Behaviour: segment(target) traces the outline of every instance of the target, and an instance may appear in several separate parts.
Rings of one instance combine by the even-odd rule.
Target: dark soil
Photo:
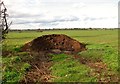
[[[4,57],[8,56],[6,57],[13,55],[13,52],[11,51],[6,50],[2,50],[2,56]]]
[[[51,35],[45,35],[37,38],[30,42],[26,44],[22,47],[22,51],[49,51],[49,52],[54,49],[58,49],[62,51],[71,51],[73,53],[78,53],[78,52],[86,50],[86,46],[85,48],[86,45],[77,41],[78,40],[73,39],[66,35],[60,34],[53,34]]]
[[[52,64],[53,63],[49,61],[50,57],[45,53],[47,52],[31,52],[31,56],[34,58],[31,60],[29,60],[29,64],[30,63],[32,67],[31,67],[30,71],[27,72],[23,80],[20,81],[20,83],[23,83],[21,84],[26,83],[28,84],[31,83],[31,84],[36,82],[40,83],[41,82],[46,82],[51,78],[53,77],[50,75],[50,71],[49,68]]]

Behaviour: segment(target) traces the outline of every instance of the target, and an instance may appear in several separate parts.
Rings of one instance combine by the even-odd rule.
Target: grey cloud
[[[39,25],[46,26],[55,26],[59,24],[60,23],[50,23],[44,24],[46,23],[42,23]]]
[[[78,17],[72,16],[67,17],[63,17],[57,16],[59,17],[54,17],[54,19],[49,20],[45,20],[35,21],[35,23],[50,23],[61,22],[74,21],[78,21],[80,19]]]
[[[87,17],[82,20],[86,21],[91,20],[89,21],[99,20],[108,19],[110,17],[101,17],[97,18],[91,17]]]
[[[29,14],[23,13],[19,14],[21,13],[18,14],[18,13],[14,14],[13,14],[8,17],[13,18],[23,18],[36,17],[43,17],[45,15],[41,14],[31,14],[27,13]]]
[[[87,17],[83,19],[85,20],[83,21],[93,20],[97,20],[97,18]]]
[[[12,22],[15,24],[28,24],[32,22],[28,21],[24,21],[20,20],[22,21]]]
[[[37,19],[32,21],[20,20],[14,23],[17,24],[24,24],[35,23],[39,23],[44,25],[44,24],[57,25],[58,25],[59,22],[63,22],[72,21],[78,21],[79,19],[79,18],[74,16],[64,17],[59,16],[57,17],[52,18],[54,19],[44,20],[37,20]]]
[[[68,16],[70,17],[65,17],[61,18],[63,17],[59,18],[56,18],[56,21],[61,21],[59,22],[68,21],[78,21],[80,19],[78,17],[74,16]]]

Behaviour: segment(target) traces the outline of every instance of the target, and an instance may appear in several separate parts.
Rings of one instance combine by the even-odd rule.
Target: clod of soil
[[[2,50],[2,56],[7,57],[5,56],[10,56],[14,53],[11,51]]]
[[[22,48],[22,51],[38,51],[36,52],[43,51],[50,51],[48,52],[52,51],[53,53],[53,49],[55,52],[55,49],[58,49],[57,52],[59,51],[59,53],[63,51],[64,52],[65,51],[69,51],[74,53],[78,53],[78,52],[86,50],[86,46],[85,48],[86,45],[81,43],[78,41],[74,39],[73,39],[70,37],[66,35],[62,34],[52,34],[50,35],[44,35],[35,39],[30,42],[26,43]]]

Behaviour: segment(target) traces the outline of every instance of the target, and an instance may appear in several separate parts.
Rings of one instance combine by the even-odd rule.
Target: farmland
[[[25,80],[25,76],[27,72],[28,72],[32,69],[32,65],[28,62],[30,61],[34,59],[34,58],[30,56],[28,52],[21,52],[20,49],[25,43],[29,42],[38,37],[43,35],[54,34],[64,34],[69,36],[75,39],[80,42],[87,44],[87,50],[85,51],[80,52],[76,55],[68,55],[63,53],[61,54],[49,54],[50,58],[50,60],[52,64],[49,68],[51,77],[48,77],[47,82],[102,82],[116,82],[119,80],[118,77],[118,30],[116,29],[112,30],[52,30],[40,32],[34,31],[21,31],[23,32],[16,31],[12,31],[7,34],[7,38],[3,41],[2,46],[2,53],[3,51],[2,60],[2,64],[3,64],[2,68],[3,74],[2,73],[3,81],[4,82],[18,82],[22,80]],[[35,80],[39,81],[36,79],[35,79]]]

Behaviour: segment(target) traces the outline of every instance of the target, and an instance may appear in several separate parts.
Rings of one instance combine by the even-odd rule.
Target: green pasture
[[[10,51],[14,53],[9,56],[2,56],[2,62],[4,66],[3,73],[2,77],[3,75],[4,82],[13,81],[18,81],[23,78],[25,73],[26,73],[28,68],[30,68],[30,65],[22,60],[25,57],[29,59],[32,59],[28,57],[30,56],[25,52],[19,52],[21,46],[37,37],[48,34],[65,34],[79,41],[79,42],[86,43],[87,45],[87,51],[85,51],[78,53],[79,55],[87,59],[92,59],[95,63],[97,59],[101,59],[103,62],[107,64],[109,70],[111,71],[107,72],[117,76],[118,74],[118,30],[116,29],[113,30],[52,30],[40,32],[36,31],[27,31],[17,32],[19,31],[10,32],[7,34],[7,38],[3,41],[2,46],[2,50],[5,51]],[[79,60],[76,60],[71,57],[73,56],[68,56],[64,54],[61,54],[57,55],[49,55],[52,56],[51,61],[53,61],[54,64],[53,65],[50,69],[51,71],[51,75],[57,77],[50,80],[52,82],[97,82],[98,80],[97,78],[89,75],[90,72],[95,70],[83,64],[79,63]],[[105,78],[103,72],[103,79]]]

